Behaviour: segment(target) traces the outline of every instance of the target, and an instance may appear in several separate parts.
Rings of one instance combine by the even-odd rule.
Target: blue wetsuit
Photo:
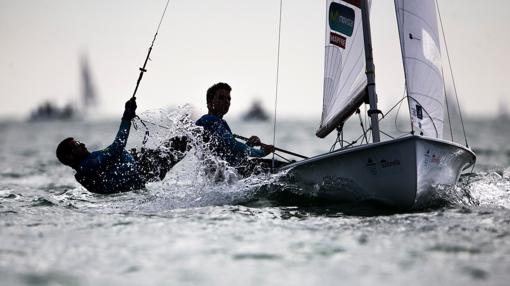
[[[212,136],[214,146],[217,153],[220,157],[227,161],[230,165],[235,166],[239,165],[241,162],[249,156],[254,157],[263,157],[266,155],[263,150],[253,148],[235,139],[230,128],[225,120],[214,115],[206,114],[201,117],[195,124],[202,127]]]
[[[122,120],[118,132],[114,141],[110,146],[102,150],[93,152],[81,162],[75,175],[76,180],[91,192],[104,194],[128,191],[143,188],[146,182],[141,175],[137,163],[131,154],[124,149],[126,145],[130,130],[131,122]]]

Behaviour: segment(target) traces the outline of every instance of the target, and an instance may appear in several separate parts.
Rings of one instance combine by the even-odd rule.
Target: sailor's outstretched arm
[[[245,153],[249,156],[254,157],[263,157],[267,154],[262,150],[256,149],[236,140],[233,135],[230,128],[226,122],[213,116],[208,116],[206,115],[197,121],[197,125],[202,127],[206,130],[210,132],[223,141],[224,145],[234,152],[240,152]]]
[[[131,125],[131,121],[136,115],[135,111],[137,107],[136,103],[136,99],[137,98],[133,97],[125,103],[125,108],[120,126],[116,136],[112,144],[102,151],[101,157],[101,161],[108,160],[120,156],[123,152],[127,142]]]
[[[120,124],[119,129],[115,138],[112,144],[105,149],[106,150],[113,155],[118,155],[122,153],[127,143],[127,142],[129,135],[131,125],[131,121],[125,120],[123,119]]]
[[[227,146],[232,150],[236,152],[243,152],[247,154],[248,156],[253,157],[263,157],[267,154],[264,151],[256,148],[251,147],[244,143],[237,141],[234,137],[232,133],[228,130],[224,128],[221,128],[220,133],[221,133],[221,137]]]

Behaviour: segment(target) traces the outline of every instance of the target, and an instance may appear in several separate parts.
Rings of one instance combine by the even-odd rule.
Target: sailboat
[[[336,130],[340,139],[344,122],[364,104],[369,106],[371,142],[362,145],[348,146],[284,166],[280,171],[286,171],[290,181],[306,193],[332,201],[351,202],[376,201],[392,207],[408,209],[422,202],[433,192],[438,191],[437,185],[456,185],[462,171],[475,164],[476,156],[469,147],[451,141],[443,137],[443,127],[447,110],[443,72],[438,12],[435,0],[395,0],[395,5],[403,62],[408,105],[412,130],[407,135],[382,141],[379,127],[380,115],[377,105],[375,70],[373,62],[368,0],[327,0],[325,64],[322,119],[316,135],[322,139]]]
[[[97,96],[95,86],[93,82],[87,55],[83,55],[80,60],[80,70],[82,86],[81,87],[81,96],[82,104],[77,106],[76,104],[69,103],[62,107],[60,107],[53,102],[48,100],[38,106],[33,110],[31,112],[28,120],[32,122],[60,120],[70,120],[82,117],[84,115],[92,108],[97,105]]]

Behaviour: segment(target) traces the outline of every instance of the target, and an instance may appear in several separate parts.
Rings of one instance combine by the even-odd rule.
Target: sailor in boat
[[[229,111],[231,100],[231,87],[226,83],[219,82],[210,87],[207,91],[206,98],[207,102],[208,114],[203,115],[195,124],[204,128],[205,133],[204,136],[204,141],[209,143],[214,154],[225,161],[231,166],[237,168],[242,175],[249,175],[253,169],[254,166],[261,162],[257,160],[250,160],[250,157],[261,158],[269,154],[275,150],[272,145],[263,144],[258,136],[252,136],[244,143],[236,140],[228,124],[222,117]],[[254,145],[260,147],[255,149]]]
[[[140,152],[134,150],[130,153],[125,149],[131,125],[131,121],[136,115],[136,98],[133,97],[125,103],[125,109],[118,132],[113,143],[103,150],[89,152],[84,144],[71,137],[64,139],[58,146],[56,150],[56,156],[62,164],[72,167],[76,172],[75,177],[78,182],[89,191],[94,193],[107,194],[129,191],[143,188],[147,182],[161,180],[165,177],[166,173],[183,157],[186,150],[186,143],[184,139],[177,137],[171,139],[160,148],[152,150],[142,148]]]

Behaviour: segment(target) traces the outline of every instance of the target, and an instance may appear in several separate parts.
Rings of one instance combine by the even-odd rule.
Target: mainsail
[[[443,126],[445,94],[442,71],[439,34],[437,18],[437,12],[435,0],[395,0],[395,4],[399,29],[400,40],[406,80],[406,87],[409,100],[410,115],[414,126],[422,130],[423,135],[438,138],[443,138]]]
[[[316,135],[320,137],[325,137],[333,130],[344,122],[364,101],[366,93],[367,78],[365,74],[365,69],[366,65],[365,58],[361,8],[360,4],[360,0],[327,0],[325,60],[324,85],[323,98],[323,109],[321,123]]]
[[[81,65],[80,65],[82,84],[82,108],[85,113],[93,106],[97,105],[97,98],[96,89],[92,79],[88,58],[85,54],[81,58]]]

